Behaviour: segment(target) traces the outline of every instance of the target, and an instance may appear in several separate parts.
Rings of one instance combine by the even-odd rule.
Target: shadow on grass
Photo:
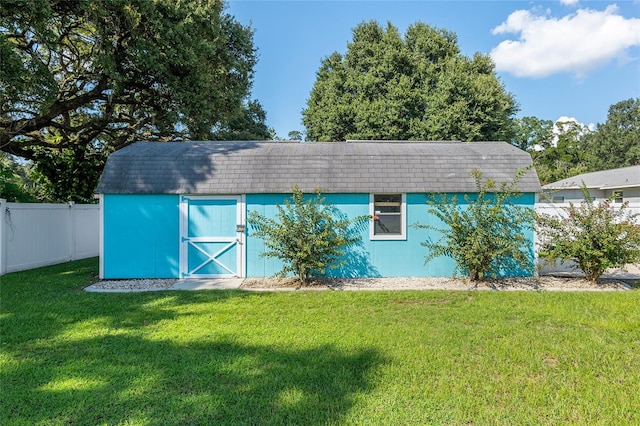
[[[366,393],[370,385],[367,377],[381,360],[375,352],[366,350],[348,354],[329,346],[303,350],[245,345],[232,342],[207,342],[179,345],[164,341],[151,341],[123,336],[107,336],[69,344],[59,343],[34,355],[31,360],[22,359],[12,367],[4,368],[1,375],[4,386],[3,425],[20,424],[20,419],[28,424],[121,424],[129,422],[147,424],[300,424],[313,425],[339,421],[348,412],[358,393]]]
[[[282,336],[278,339],[261,338],[242,326],[226,327],[229,322],[240,321],[261,299],[274,296],[233,291],[215,292],[168,292],[109,295],[84,293],[78,290],[87,277],[87,271],[78,274],[50,273],[58,280],[54,284],[40,279],[37,273],[17,275],[0,283],[3,297],[0,314],[0,425],[52,424],[234,424],[295,424],[316,425],[340,422],[360,397],[371,389],[371,375],[384,361],[377,351],[366,348],[342,349],[330,344],[313,344],[311,339]],[[211,321],[212,311],[220,317]]]

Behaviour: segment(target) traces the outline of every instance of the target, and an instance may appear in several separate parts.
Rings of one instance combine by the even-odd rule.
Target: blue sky
[[[254,44],[258,51],[259,60],[255,70],[252,97],[260,102],[267,112],[267,125],[275,129],[279,137],[286,137],[290,130],[303,131],[301,110],[305,107],[322,59],[334,52],[345,53],[352,38],[352,29],[363,21],[375,20],[384,25],[389,21],[403,33],[408,26],[419,21],[456,32],[463,55],[471,56],[476,52],[490,54],[494,60],[497,72],[507,90],[515,96],[520,106],[518,117],[529,116],[552,120],[569,117],[585,124],[605,123],[609,105],[626,99],[640,97],[640,0],[629,0],[616,2],[566,0],[546,1],[322,1],[230,0],[226,10],[240,22],[255,29]]]

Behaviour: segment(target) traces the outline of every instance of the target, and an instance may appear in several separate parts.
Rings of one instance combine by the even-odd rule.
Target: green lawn
[[[0,277],[0,423],[4,425],[140,425],[385,424],[640,424],[640,291],[601,293],[503,292],[475,291],[369,292],[308,291],[269,293],[252,293],[236,291],[164,292],[117,294],[85,293],[82,288],[96,279],[96,258]]]

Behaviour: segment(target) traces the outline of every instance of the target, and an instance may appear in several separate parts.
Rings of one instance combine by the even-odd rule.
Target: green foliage
[[[523,150],[534,154],[551,147],[553,139],[553,129],[554,125],[553,121],[539,119],[535,117],[528,116],[521,118],[517,118],[513,120],[513,136],[511,144]]]
[[[438,241],[429,240],[421,244],[428,249],[425,264],[442,255],[452,258],[456,264],[455,272],[461,272],[474,281],[509,273],[518,273],[531,274],[533,270],[532,241],[525,236],[525,231],[533,229],[534,219],[533,209],[512,203],[520,195],[517,189],[517,183],[524,172],[519,172],[512,182],[502,184],[498,189],[495,181],[488,179],[482,184],[482,173],[475,169],[472,173],[477,189],[477,196],[464,195],[465,203],[459,202],[456,195],[450,197],[446,194],[432,194],[428,200],[429,212],[440,220],[446,227],[419,224],[415,227],[435,230],[442,235]]]
[[[622,101],[610,106],[606,122],[597,126],[595,131],[574,121],[552,123],[548,120],[543,120],[533,117],[526,117],[513,120],[513,137],[510,143],[531,153],[539,177],[542,184],[550,183],[583,173],[616,168],[640,164],[640,98]]]
[[[0,151],[0,197],[10,202],[29,202],[36,201],[34,195],[27,186],[28,179],[26,175],[29,171],[26,167],[15,162],[11,157]]]
[[[252,29],[241,25],[225,12],[223,2],[214,0],[178,2],[164,0],[64,1],[32,0],[3,0],[0,18],[0,52],[2,60],[0,71],[0,150],[35,161],[42,178],[48,179],[54,197],[63,201],[91,198],[97,179],[108,154],[137,140],[234,139],[265,139],[269,136],[262,107],[248,98],[256,60]]]
[[[585,153],[585,140],[591,132],[588,128],[574,121],[559,122],[555,123],[549,120],[542,120],[535,117],[526,117],[514,120],[512,144],[530,153],[533,159],[538,176],[542,184],[553,182],[588,171],[588,165]]]
[[[640,261],[640,227],[637,223],[637,219],[640,215],[629,212],[627,201],[619,207],[611,208],[611,199],[597,204],[584,186],[582,189],[584,201],[577,205],[572,204],[564,208],[565,218],[546,214],[538,214],[537,219],[538,234],[541,246],[538,255],[552,263],[559,259],[563,261],[573,261],[584,274],[587,279],[595,282],[608,268],[619,267]]]
[[[291,130],[293,131],[289,131],[287,135],[288,140],[299,141],[305,140],[302,132],[295,130]]]
[[[270,131],[265,124],[266,118],[266,113],[260,104],[256,101],[252,100],[245,104],[242,110],[238,112],[235,116],[231,116],[225,123],[221,123],[210,136],[210,140],[256,141],[254,140],[271,140],[272,138]]]
[[[604,170],[640,164],[640,98],[635,98],[622,101],[612,105],[609,109],[606,123],[598,125],[596,130],[585,140],[585,154],[589,164],[589,171]]]
[[[584,148],[585,138],[589,135],[590,131],[587,127],[574,121],[569,121],[563,122],[557,121],[555,125],[556,132],[555,137],[555,145],[549,145],[543,150],[532,153],[532,157],[542,184],[545,184],[587,172],[589,167],[586,161]]]
[[[518,109],[515,100],[505,89],[494,71],[494,65],[488,55],[475,54],[472,59],[461,54],[455,33],[419,23],[410,26],[403,38],[390,22],[385,30],[375,20],[359,24],[353,31],[353,38],[345,55],[335,52],[323,60],[303,114],[307,140],[342,141],[349,139],[449,140],[475,141],[480,140],[510,140],[511,118]]]
[[[299,187],[294,185],[291,198],[285,200],[284,206],[277,205],[277,219],[268,218],[255,211],[249,213],[248,221],[254,229],[253,235],[264,240],[266,250],[260,256],[280,259],[283,263],[283,268],[279,273],[280,277],[291,273],[296,274],[304,285],[312,275],[324,275],[327,269],[336,268],[347,263],[342,257],[346,253],[345,249],[361,241],[359,229],[370,217],[364,216],[349,219],[331,204],[325,204],[325,200],[318,190],[313,198],[306,199]]]
[[[22,198],[26,195],[22,189],[19,180],[11,168],[0,162],[0,198],[4,199],[8,201],[17,202],[26,201]]]

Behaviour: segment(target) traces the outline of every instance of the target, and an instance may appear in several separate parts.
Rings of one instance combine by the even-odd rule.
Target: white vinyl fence
[[[545,214],[554,216],[558,216],[567,217],[566,209],[570,206],[570,203],[536,203],[535,207],[536,213],[541,214]],[[626,211],[635,214],[640,214],[640,202],[633,203],[629,203]],[[611,208],[616,210],[620,208],[621,204],[611,203],[610,206]],[[640,225],[640,216],[636,218],[636,222]]]
[[[7,273],[91,257],[99,256],[99,205],[61,204],[11,203],[0,198],[0,275]]]
[[[568,203],[536,203],[535,208],[537,214],[545,214],[555,216],[567,217],[566,209],[571,205]],[[537,261],[539,272],[543,274],[548,273],[558,273],[571,272],[575,271],[574,265],[570,262],[563,263],[559,261],[552,265],[540,259]],[[629,203],[627,211],[636,214],[640,214],[640,202],[633,203]],[[611,203],[611,208],[615,209],[620,207],[620,204]],[[640,225],[640,215],[636,219],[636,223]],[[637,267],[633,267],[633,265],[629,265],[634,271],[638,270]],[[538,245],[536,240],[536,254],[538,249]]]

